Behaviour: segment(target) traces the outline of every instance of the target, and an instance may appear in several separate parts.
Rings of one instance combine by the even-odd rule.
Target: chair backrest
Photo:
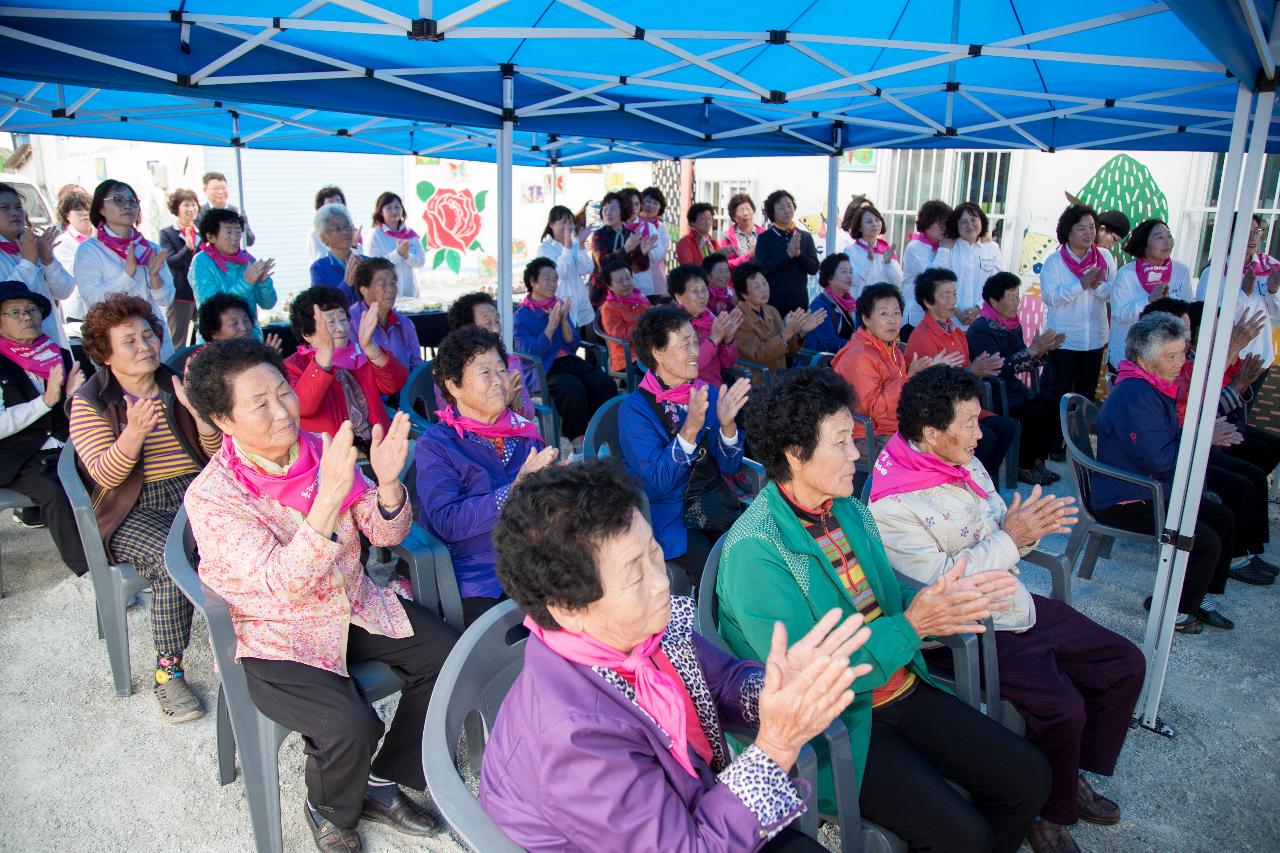
[[[619,408],[626,395],[622,395],[612,398],[600,407],[591,419],[584,438],[583,453],[585,457],[612,456],[620,460],[622,456],[618,425]]]
[[[717,576],[726,533],[716,541],[706,561],[699,586],[697,602],[697,631],[705,638],[727,653],[733,654],[723,640],[718,630],[717,622],[718,616],[718,597],[716,593]]]
[[[813,366],[822,367],[830,367],[834,358],[834,354],[825,352],[817,355],[814,359],[812,363]]]
[[[1085,507],[1091,506],[1091,493],[1088,467],[1082,461],[1096,459],[1092,443],[1092,436],[1099,411],[1096,405],[1081,395],[1070,393],[1062,397],[1060,405],[1061,427],[1080,499]]]
[[[435,602],[426,601],[418,602],[433,610],[446,622],[460,631],[464,629],[461,597],[449,550],[440,538],[415,521],[410,534],[404,542],[409,545],[410,540],[420,540],[430,550],[434,566],[435,589],[429,592],[435,596]],[[417,506],[418,485],[417,481],[416,460],[410,462],[401,479],[405,484],[408,492]]]
[[[519,626],[525,615],[510,599],[485,612],[458,640],[440,672],[427,714],[422,742],[423,769],[433,798],[442,816],[459,838],[473,850],[500,853],[519,850],[491,820],[468,789],[457,768],[460,735],[466,726],[470,767],[478,778],[486,742],[501,704],[522,669],[528,632]]]
[[[180,375],[185,375],[185,366],[190,357],[205,346],[207,344],[201,343],[182,348],[171,355],[166,364]]]
[[[399,395],[399,409],[413,416],[423,418],[434,424],[437,419],[435,414],[437,402],[435,395],[435,389],[432,360],[426,360],[412,369],[405,384]]]
[[[60,452],[57,469],[59,480],[72,508],[75,521],[87,563],[91,566],[95,565],[108,566],[112,564],[104,546],[89,492],[77,466],[75,451],[69,441]]]

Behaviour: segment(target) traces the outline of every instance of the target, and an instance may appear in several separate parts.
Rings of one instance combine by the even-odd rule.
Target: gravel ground
[[[1,850],[41,851],[158,850],[245,851],[254,849],[243,786],[216,784],[213,715],[178,727],[162,723],[146,685],[151,652],[147,615],[136,607],[130,613],[135,695],[123,700],[113,695],[104,645],[96,640],[91,586],[88,579],[73,579],[59,561],[45,531],[24,529],[0,515],[5,597],[0,602],[0,840]],[[1237,622],[1237,630],[1175,637],[1161,714],[1179,733],[1172,741],[1143,730],[1132,730],[1114,778],[1096,780],[1097,788],[1122,804],[1125,820],[1114,828],[1078,824],[1073,833],[1083,849],[1097,851],[1280,851],[1280,812],[1268,805],[1280,784],[1280,746],[1271,727],[1280,714],[1280,681],[1274,663],[1280,648],[1275,617],[1280,590],[1231,583],[1222,609]],[[1118,543],[1111,561],[1100,561],[1092,581],[1074,580],[1075,605],[1085,614],[1140,643],[1145,624],[1141,601],[1150,589],[1156,560],[1151,550]],[[313,850],[302,816],[304,754],[295,734],[285,741],[280,755],[285,849]],[[217,691],[204,624],[197,617],[187,667],[192,687],[210,704]],[[369,851],[456,850],[460,847],[447,835],[420,843],[382,827],[362,826],[361,833]],[[1024,573],[1033,590],[1048,595],[1047,575],[1032,568]],[[1045,545],[1061,550],[1062,537]],[[1272,505],[1273,527],[1280,515]]]

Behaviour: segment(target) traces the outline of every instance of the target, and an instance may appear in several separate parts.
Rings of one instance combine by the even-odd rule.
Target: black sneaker
[[[1038,463],[1035,470],[1040,476],[1043,482],[1050,485],[1061,480],[1061,475],[1048,469],[1043,461]]]
[[[1222,630],[1232,630],[1235,626],[1234,622],[1219,612],[1213,602],[1206,596],[1201,605],[1195,612],[1195,616],[1201,620],[1205,625]]]
[[[46,527],[45,521],[41,520],[38,513],[33,513],[28,517],[29,509],[14,509],[12,515],[13,521],[23,527],[30,529],[42,529]]]
[[[1252,555],[1250,565],[1257,568],[1273,577],[1280,575],[1280,567],[1265,560],[1259,555]]]
[[[1061,463],[1066,461],[1066,453],[1065,449],[1060,449],[1051,451],[1048,458],[1052,461]]]
[[[1227,575],[1234,580],[1251,585],[1264,586],[1273,584],[1277,580],[1275,576],[1256,566],[1254,561],[1258,558],[1254,559],[1239,568],[1230,568]]]

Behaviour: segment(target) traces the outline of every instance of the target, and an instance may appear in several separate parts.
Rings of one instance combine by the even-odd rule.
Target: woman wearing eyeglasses
[[[169,253],[147,240],[136,227],[140,219],[139,200],[132,187],[122,182],[108,179],[95,189],[90,208],[90,220],[96,229],[96,237],[81,244],[76,254],[73,275],[86,309],[116,294],[126,294],[148,300],[161,324],[161,361],[173,354],[173,345],[165,319],[167,309],[175,299],[175,289],[171,273],[166,263]]]

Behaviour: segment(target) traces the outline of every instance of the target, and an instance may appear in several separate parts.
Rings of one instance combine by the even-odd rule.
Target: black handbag
[[[727,483],[707,445],[712,430],[705,430],[699,438],[684,495],[684,519],[686,528],[703,531],[713,542],[729,529],[741,513],[741,504]],[[653,395],[647,391],[641,391],[673,439],[680,430]]]

